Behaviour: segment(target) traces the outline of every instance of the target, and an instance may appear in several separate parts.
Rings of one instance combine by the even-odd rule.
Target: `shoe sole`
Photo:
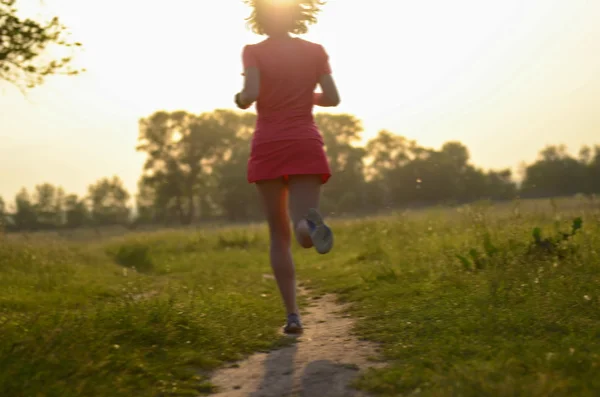
[[[298,325],[294,323],[295,324],[286,325],[288,326],[284,327],[284,333],[287,334],[302,334],[303,332],[303,327]]]
[[[317,252],[321,254],[325,254],[332,250],[333,244],[333,234],[331,230],[328,226],[324,224],[323,219],[320,213],[315,209],[310,209],[307,216],[307,220],[315,225],[315,230],[311,234],[311,238],[314,246]]]

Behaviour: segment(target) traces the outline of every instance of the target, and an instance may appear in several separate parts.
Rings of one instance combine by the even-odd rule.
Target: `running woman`
[[[340,103],[339,95],[332,76],[327,53],[322,46],[293,36],[306,33],[309,25],[315,23],[322,2],[318,0],[244,0],[252,9],[248,24],[256,34],[268,36],[263,42],[243,47],[244,84],[242,91],[235,96],[235,103],[241,109],[247,109],[256,102],[257,120],[252,140],[247,173],[248,182],[256,184],[262,201],[270,232],[270,261],[287,313],[285,333],[301,333],[303,329],[297,304],[295,269],[291,253],[290,214],[296,239],[303,248],[315,248],[319,254],[327,254],[333,246],[333,235],[318,210],[321,187],[332,176],[325,152],[323,139],[313,117],[313,106],[334,107]],[[321,88],[321,93],[314,92],[318,84]]]

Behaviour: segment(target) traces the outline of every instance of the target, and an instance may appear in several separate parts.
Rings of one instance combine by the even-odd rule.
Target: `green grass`
[[[335,222],[336,252],[322,257],[313,252],[296,250],[299,278],[317,294],[334,291],[344,301],[353,302],[351,314],[357,318],[356,334],[379,344],[387,368],[369,371],[355,386],[385,397],[419,393],[426,396],[594,396],[600,393],[600,208],[594,203],[572,200],[553,203],[543,202],[496,206],[482,204],[458,209],[435,209],[368,219]],[[71,242],[54,239],[5,239],[0,245],[0,396],[191,396],[211,392],[208,371],[252,352],[274,348],[288,342],[277,333],[283,317],[279,296],[269,272],[265,228],[248,227],[200,232],[175,231],[131,235],[93,243]],[[584,222],[571,238],[563,238],[578,217]],[[540,229],[542,238],[536,243],[533,230]]]
[[[408,395],[416,391],[425,396],[516,396],[594,396],[600,393],[600,256],[600,210],[584,209],[546,214],[523,214],[495,211],[484,206],[453,211],[430,211],[416,217],[404,215],[369,221],[349,222],[337,229],[338,246],[356,248],[341,251],[320,263],[309,264],[308,256],[303,262],[301,276],[320,289],[337,292],[343,300],[354,302],[352,314],[360,319],[356,331],[360,336],[380,343],[384,359],[389,362],[388,368],[370,372],[357,383],[359,387],[384,396]],[[547,237],[570,231],[573,219],[583,219],[583,228],[572,238],[549,249],[534,244],[533,230],[539,226]],[[478,267],[468,253],[473,249],[478,251]]]
[[[162,395],[185,396],[210,391],[212,387],[206,381],[206,372],[227,361],[234,360],[258,350],[267,350],[286,342],[276,332],[284,317],[274,283],[262,276],[269,271],[266,253],[267,242],[261,232],[234,230],[207,235],[200,233],[188,234],[180,233],[139,235],[95,245],[75,245],[63,242],[5,242],[0,248],[0,396],[151,396]]]

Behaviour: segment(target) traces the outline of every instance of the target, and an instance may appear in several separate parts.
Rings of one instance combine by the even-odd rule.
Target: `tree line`
[[[31,192],[24,188],[18,193],[10,206],[0,197],[0,222],[6,231],[29,231],[93,226],[122,225],[133,227],[140,225],[188,225],[204,221],[221,220],[240,222],[262,219],[262,213],[255,188],[246,182],[246,169],[255,118],[255,114],[225,110],[217,110],[197,115],[183,111],[170,112],[160,111],[140,120],[137,150],[146,154],[146,159],[135,196],[130,195],[118,177],[104,178],[89,186],[87,195],[82,197],[67,193],[60,187],[47,183],[36,186]],[[364,146],[358,146],[363,130],[361,121],[351,114],[323,114],[314,116],[324,138],[333,176],[325,186],[322,201],[322,211],[332,214],[346,214],[371,213],[383,209],[444,204],[461,204],[482,199],[509,200],[518,197],[530,198],[600,193],[600,146],[581,148],[578,158],[571,156],[564,146],[549,146],[540,151],[537,161],[524,167],[524,178],[519,187],[510,170],[484,170],[471,164],[469,149],[458,141],[447,142],[438,150],[420,146],[417,142],[385,130],[381,131]]]

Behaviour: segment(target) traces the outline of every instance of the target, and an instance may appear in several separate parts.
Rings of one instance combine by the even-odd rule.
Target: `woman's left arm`
[[[246,109],[250,107],[257,99],[259,94],[260,80],[260,74],[258,68],[254,67],[246,69],[245,73],[244,82],[244,86],[242,91],[236,95],[236,103],[240,109]]]
[[[260,86],[260,74],[257,61],[250,46],[246,46],[243,52],[244,76],[244,83],[243,90],[235,96],[235,100],[238,107],[242,109],[248,109],[258,98]]]

